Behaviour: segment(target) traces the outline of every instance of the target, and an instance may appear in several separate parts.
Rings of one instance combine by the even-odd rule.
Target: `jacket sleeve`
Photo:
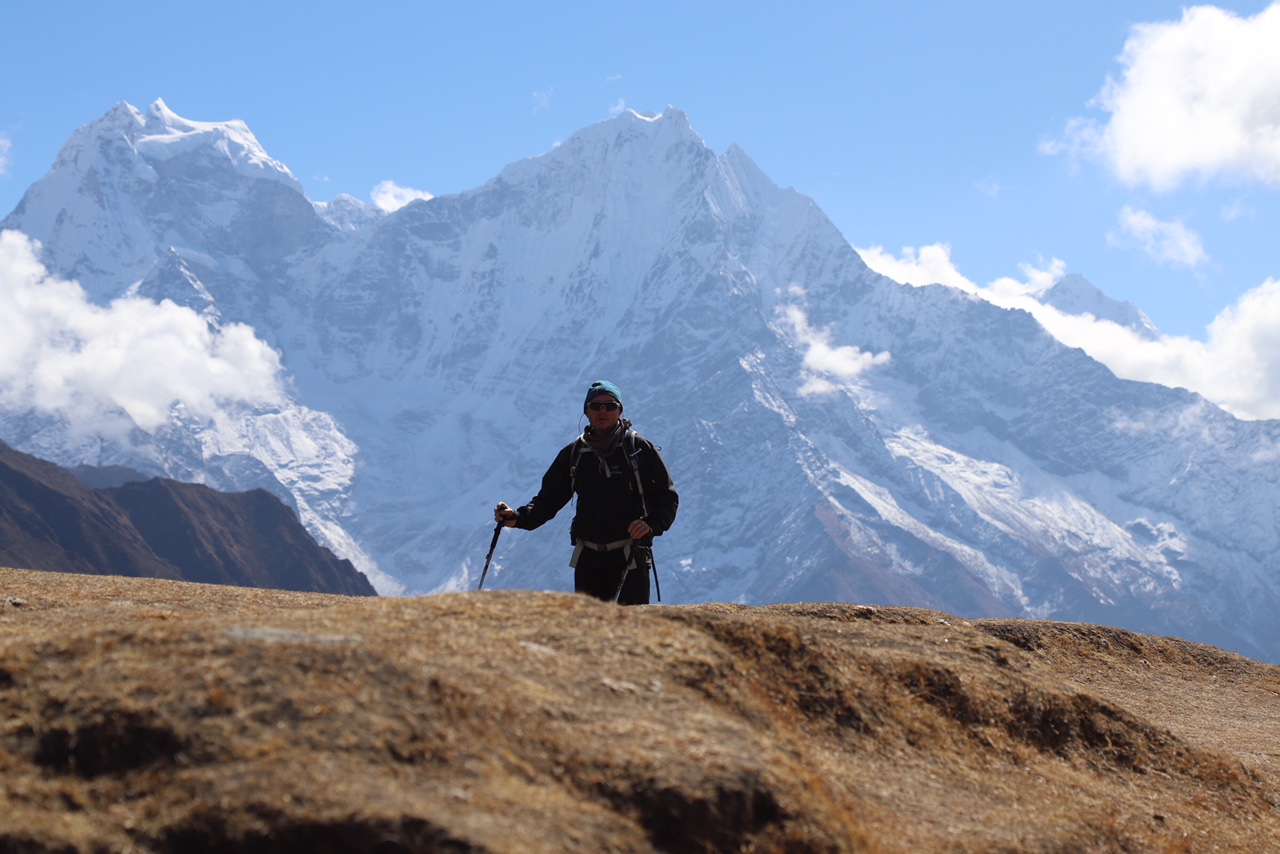
[[[554,517],[571,500],[573,487],[569,471],[572,442],[560,452],[544,475],[539,492],[525,505],[517,509],[516,527],[527,530],[536,529]]]
[[[645,487],[645,502],[648,513],[647,521],[656,536],[671,528],[677,513],[679,498],[667,466],[656,446],[646,440],[639,458],[640,473]]]

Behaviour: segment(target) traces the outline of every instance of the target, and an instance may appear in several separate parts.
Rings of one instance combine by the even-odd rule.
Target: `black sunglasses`
[[[593,402],[588,403],[588,408],[593,411],[608,411],[612,412],[621,408],[621,403],[614,401]]]

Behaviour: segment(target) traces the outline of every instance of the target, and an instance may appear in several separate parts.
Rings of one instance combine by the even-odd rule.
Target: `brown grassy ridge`
[[[0,570],[0,851],[432,851],[1167,852],[1280,851],[1280,669],[1205,646],[1100,627],[1025,621],[968,621],[926,610],[826,604],[755,607],[716,605],[621,608],[573,595],[499,591],[403,599],[373,599],[201,585],[170,581]]]

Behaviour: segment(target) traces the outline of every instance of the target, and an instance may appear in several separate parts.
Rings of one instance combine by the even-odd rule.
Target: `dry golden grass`
[[[1171,852],[1280,850],[1280,671],[1212,648],[1099,627],[1015,621],[967,621],[930,611],[841,605],[617,607],[570,595],[506,592],[373,600],[131,579],[0,570],[0,850],[135,851],[778,851]]]

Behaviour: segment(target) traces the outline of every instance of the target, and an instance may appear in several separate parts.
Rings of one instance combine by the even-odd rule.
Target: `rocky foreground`
[[[570,595],[492,591],[411,599],[366,599],[139,579],[0,570],[0,851],[789,851],[1267,851],[1280,841],[1280,669],[1201,645],[1093,626],[1013,621],[968,621],[924,610],[836,605],[652,607],[625,609]]]

